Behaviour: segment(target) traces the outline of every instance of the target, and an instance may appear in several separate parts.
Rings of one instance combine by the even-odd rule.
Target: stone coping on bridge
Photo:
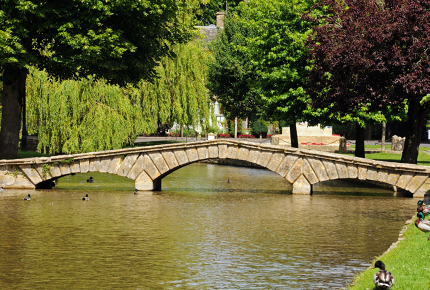
[[[161,179],[177,169],[191,163],[209,159],[236,159],[248,161],[262,166],[279,174],[293,184],[293,193],[300,194],[310,194],[312,190],[312,185],[316,183],[334,179],[355,179],[381,182],[404,189],[418,196],[423,196],[430,188],[430,168],[426,166],[379,161],[326,152],[233,140],[226,140],[222,139],[189,143],[181,143],[129,148],[105,151],[47,157],[6,160],[0,160],[0,185],[5,187],[20,188],[36,188],[53,179],[72,173],[81,173],[97,171],[120,175],[135,180],[136,186],[139,190],[150,190],[161,189]],[[47,177],[45,170],[50,171]]]
[[[382,166],[393,170],[400,169],[404,171],[423,172],[430,173],[430,167],[404,163],[388,162],[369,159],[327,152],[316,150],[312,150],[274,145],[264,144],[258,144],[251,142],[230,140],[228,141],[223,139],[219,140],[202,141],[190,143],[179,143],[160,145],[136,147],[122,149],[93,152],[65,155],[60,155],[49,157],[40,157],[16,159],[4,159],[0,160],[0,171],[3,166],[31,164],[38,164],[60,162],[71,159],[78,160],[131,154],[136,153],[146,153],[166,150],[170,150],[186,148],[208,147],[208,143],[213,145],[218,144],[233,145],[253,149],[257,148],[263,151],[267,150],[311,157],[316,157],[329,160],[349,163],[358,165],[379,167]]]

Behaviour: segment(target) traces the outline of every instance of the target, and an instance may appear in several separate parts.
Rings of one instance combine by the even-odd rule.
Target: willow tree
[[[39,150],[52,154],[59,153],[75,153],[118,149],[127,144],[133,143],[138,132],[149,132],[154,130],[153,118],[149,107],[143,107],[137,106],[137,89],[132,87],[122,88],[116,85],[109,85],[103,80],[96,80],[90,77],[79,81],[70,80],[59,81],[49,77],[47,73],[31,69],[27,82],[27,98],[29,133],[38,135],[39,143]]]
[[[214,115],[211,112],[211,105],[208,95],[208,90],[205,85],[207,80],[208,68],[207,64],[211,58],[211,53],[206,49],[202,40],[197,39],[186,44],[180,44],[175,46],[173,50],[176,56],[175,58],[166,57],[161,60],[156,70],[159,77],[153,83],[145,82],[140,83],[138,87],[140,91],[142,98],[142,106],[149,105],[153,107],[153,111],[158,124],[167,124],[170,128],[174,123],[184,126],[195,126],[199,124],[204,129],[216,121],[211,119]],[[143,102],[147,97],[153,100],[151,103]]]
[[[210,55],[203,45],[201,41],[193,41],[186,44],[178,44],[173,50],[176,58],[164,57],[156,68],[157,78],[152,82],[142,81],[136,86],[129,85],[124,87],[109,84],[104,80],[97,80],[92,77],[82,79],[78,81],[70,80],[60,81],[51,77],[45,72],[31,69],[27,82],[27,99],[29,132],[38,135],[39,143],[39,150],[52,154],[59,153],[74,153],[118,149],[128,144],[133,143],[137,135],[143,132],[154,133],[159,124],[172,124],[195,125],[199,123],[205,128],[209,123],[210,109],[205,84],[207,69],[206,63]]]
[[[45,70],[50,74],[65,79],[80,76],[94,75],[98,78],[105,78],[108,82],[121,84],[137,82],[143,79],[149,80],[155,77],[155,67],[161,58],[170,53],[171,44],[184,42],[189,39],[192,23],[185,21],[184,10],[187,10],[187,1],[161,0],[150,0],[136,1],[132,0],[112,1],[61,0],[54,1],[12,0],[2,2],[0,9],[0,67],[3,73],[3,85],[2,98],[3,110],[0,135],[0,158],[13,158],[18,156],[18,149],[22,101],[25,94],[25,85],[30,66]]]

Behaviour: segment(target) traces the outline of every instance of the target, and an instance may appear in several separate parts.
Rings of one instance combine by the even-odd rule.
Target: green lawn
[[[379,269],[372,268],[376,260],[382,260],[385,264],[387,270],[393,273],[395,280],[392,290],[430,289],[430,241],[428,241],[428,235],[418,230],[412,222],[402,236],[403,240],[401,240],[395,248],[381,256],[376,258],[372,263],[372,267],[361,273],[357,276],[352,284],[348,289],[351,290],[361,290],[374,289],[374,285],[372,280],[373,276]],[[380,222],[384,222],[383,217]]]
[[[368,149],[381,149],[381,145],[365,145],[365,148]],[[430,151],[430,147],[419,147],[419,151]],[[385,148],[387,150],[391,150],[391,145],[386,145]],[[357,145],[350,145],[351,149],[355,149],[355,146]]]
[[[380,153],[373,153],[371,154],[366,154],[366,158],[377,160],[392,162],[400,162],[401,158],[401,154]],[[422,151],[420,151],[418,156],[418,160],[417,164],[419,165],[423,165],[430,166],[430,155]]]
[[[19,158],[25,158],[42,157],[48,157],[52,155],[37,152],[31,151],[23,151],[19,150]]]
[[[369,159],[384,161],[391,162],[400,162],[401,158],[401,154],[387,153],[369,153],[364,156]],[[430,166],[430,155],[424,152],[426,151],[430,151],[430,147],[419,147],[419,151],[418,160],[417,164],[420,165]],[[365,145],[365,149],[369,149],[376,148],[380,149],[380,145]],[[351,149],[355,149],[355,145],[351,145]],[[345,155],[353,156],[353,154],[347,154]]]

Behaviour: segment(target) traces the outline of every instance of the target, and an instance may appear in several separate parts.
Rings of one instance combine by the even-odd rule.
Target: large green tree
[[[189,40],[191,24],[185,20],[183,10],[188,8],[184,1],[162,0],[147,0],[139,1],[129,0],[105,2],[80,0],[34,1],[11,0],[1,1],[0,10],[0,66],[3,73],[3,81],[2,102],[3,106],[0,136],[0,158],[14,158],[18,156],[18,149],[22,101],[25,94],[25,85],[30,65],[46,70],[49,74],[63,78],[91,75],[104,78],[109,82],[123,84],[130,82],[137,82],[142,79],[153,79],[157,62],[170,51],[171,45]]]
[[[223,107],[225,116],[230,119],[234,119],[235,117],[257,119],[262,116],[264,106],[253,87],[253,83],[257,78],[256,68],[247,49],[247,37],[250,37],[251,31],[240,24],[239,15],[231,13],[225,18],[224,29],[219,32],[215,41],[211,43],[210,48],[213,54],[213,60],[209,65],[209,74],[207,86],[216,99]]]
[[[325,15],[315,14],[309,20],[323,18],[325,24],[316,26],[313,36],[309,40],[313,68],[310,78],[310,92],[315,107],[324,108],[328,106],[344,115],[353,112],[364,105],[369,112],[377,112],[389,106],[393,114],[402,113],[407,105],[408,129],[401,162],[416,163],[424,123],[430,111],[430,103],[427,97],[430,93],[430,56],[428,50],[430,43],[430,0],[373,0],[365,1],[347,0],[343,1],[331,0],[323,0],[322,5],[326,11]]]
[[[310,8],[316,2],[312,0],[300,0],[288,1],[276,0],[270,1],[260,0],[242,1],[237,8],[238,20],[238,26],[248,33],[245,37],[245,44],[236,48],[249,58],[251,63],[247,65],[253,69],[253,75],[249,75],[248,83],[252,84],[252,89],[258,96],[256,103],[263,103],[266,115],[275,119],[287,121],[291,129],[292,146],[298,147],[297,133],[295,125],[297,121],[308,121],[312,119],[312,111],[309,106],[309,98],[305,91],[309,68],[307,64],[307,49],[305,41],[312,31],[313,24],[302,19],[302,14]]]

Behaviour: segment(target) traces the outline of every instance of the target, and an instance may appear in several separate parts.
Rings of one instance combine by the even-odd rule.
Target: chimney
[[[216,26],[222,28],[223,28],[224,22],[224,20],[225,12],[217,12],[216,15]]]

